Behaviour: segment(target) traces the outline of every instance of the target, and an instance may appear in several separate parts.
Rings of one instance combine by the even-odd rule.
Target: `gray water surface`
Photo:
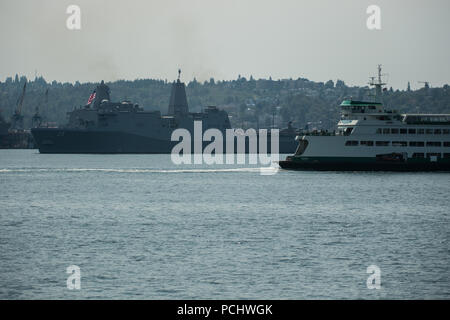
[[[34,150],[0,150],[0,299],[252,299],[413,299],[450,299],[450,248],[449,244],[450,224],[449,211],[450,173],[407,173],[305,172],[281,171],[271,176],[260,175],[258,170],[247,165],[207,166],[173,165],[169,155],[43,155]],[[66,267],[77,264],[81,270],[81,290],[68,290]],[[381,289],[367,289],[368,265],[377,265],[381,271]]]

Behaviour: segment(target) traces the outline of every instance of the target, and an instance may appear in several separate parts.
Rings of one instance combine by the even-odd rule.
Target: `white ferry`
[[[320,170],[409,171],[450,171],[450,114],[401,114],[394,111],[385,110],[381,102],[369,102],[349,100],[344,100],[341,104],[341,118],[334,132],[309,132],[297,137],[299,144],[294,155],[287,157],[285,161],[280,161],[279,165],[285,169],[310,170]],[[379,66],[379,81],[375,84],[377,96],[381,93],[381,70]]]

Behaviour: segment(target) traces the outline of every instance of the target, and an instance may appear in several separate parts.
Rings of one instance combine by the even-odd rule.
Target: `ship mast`
[[[178,69],[178,77],[176,83],[175,80],[172,84],[171,94],[169,103],[168,114],[170,116],[181,115],[185,115],[189,113],[189,111],[184,83],[180,81],[181,75],[181,69]]]
[[[381,64],[379,64],[378,67],[378,76],[376,81],[375,78],[376,77],[370,77],[371,80],[370,81],[368,84],[375,87],[375,102],[379,102],[382,103],[382,86],[386,85],[386,83],[382,82],[382,76],[385,75],[381,73]]]

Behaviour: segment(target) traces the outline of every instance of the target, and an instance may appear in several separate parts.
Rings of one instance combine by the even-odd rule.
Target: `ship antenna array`
[[[382,81],[382,76],[384,76],[387,74],[382,74],[381,72],[382,68],[380,63],[378,66],[378,76],[376,81],[375,78],[376,77],[370,77],[370,80],[368,84],[375,87],[375,102],[382,102],[382,86],[386,85],[386,83]]]
[[[388,74],[383,74],[381,73],[382,67],[381,69],[382,65],[380,63],[378,66],[378,74],[377,81],[375,81],[375,77],[370,77],[371,81],[370,80],[369,85],[376,86],[382,86],[387,84],[383,82],[382,81],[382,76],[386,76]]]

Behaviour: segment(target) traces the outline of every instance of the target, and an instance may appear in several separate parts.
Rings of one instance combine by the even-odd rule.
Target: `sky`
[[[314,0],[125,0],[0,0],[0,81],[17,74],[33,79],[35,74],[43,76],[47,81],[92,82],[147,78],[174,80],[177,76],[177,70],[181,67],[183,80],[228,80],[241,76],[259,78],[306,78],[313,81],[344,80],[346,84],[363,86],[377,73],[376,66],[382,64],[388,86],[404,90],[409,80],[413,89],[424,85],[418,81],[427,81],[435,87],[450,83],[450,17],[450,1],[446,0]],[[81,11],[81,30],[69,30],[65,24],[70,15],[66,13],[68,5],[78,5]],[[369,30],[365,24],[370,15],[366,11],[371,4],[380,7],[381,30]]]

